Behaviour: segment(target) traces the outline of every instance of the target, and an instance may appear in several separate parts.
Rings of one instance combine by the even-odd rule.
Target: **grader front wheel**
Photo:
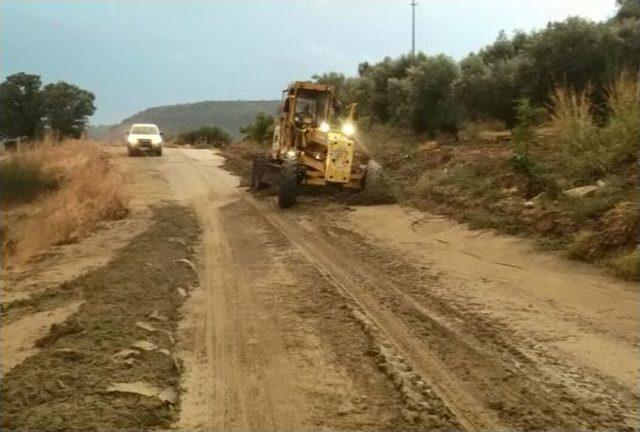
[[[296,203],[296,199],[299,192],[299,176],[300,170],[298,165],[294,163],[284,163],[281,168],[280,173],[280,180],[278,190],[278,203],[280,208],[290,208]]]

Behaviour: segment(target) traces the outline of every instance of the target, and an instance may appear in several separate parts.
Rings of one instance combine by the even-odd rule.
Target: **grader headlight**
[[[289,149],[285,154],[286,158],[289,159],[296,159],[298,155],[298,151],[294,149]]]
[[[342,133],[347,136],[350,137],[354,135],[356,131],[354,124],[350,123],[344,123],[342,127]]]

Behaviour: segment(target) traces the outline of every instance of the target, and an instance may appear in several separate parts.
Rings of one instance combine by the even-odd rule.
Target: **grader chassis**
[[[339,105],[335,98],[335,89],[331,85],[299,81],[293,83],[284,91],[278,119],[274,129],[271,153],[255,155],[253,164],[251,184],[252,189],[258,190],[270,185],[278,185],[278,203],[281,208],[288,208],[294,205],[302,185],[329,186],[334,185],[347,188],[358,189],[363,187],[367,171],[365,156],[356,149],[354,117],[355,117],[355,105],[351,106],[349,116],[340,124],[337,117],[340,113]]]

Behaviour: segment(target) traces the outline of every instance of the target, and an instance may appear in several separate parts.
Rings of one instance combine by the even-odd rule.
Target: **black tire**
[[[161,147],[159,147],[155,152],[156,156],[162,156],[163,151]]]
[[[295,163],[289,163],[291,162],[282,164],[280,172],[280,180],[278,190],[278,204],[280,208],[290,208],[295,205],[297,196],[299,192],[299,185],[300,171],[299,166]]]
[[[257,191],[264,189],[267,185],[263,182],[264,178],[268,156],[260,154],[254,157],[251,176],[251,184],[250,186],[252,190]]]
[[[131,157],[135,156],[135,154],[132,148],[130,147],[127,148],[128,154],[128,156]]]

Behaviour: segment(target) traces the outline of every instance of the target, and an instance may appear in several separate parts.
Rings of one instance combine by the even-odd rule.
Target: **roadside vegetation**
[[[0,139],[42,139],[46,133],[61,140],[66,137],[79,138],[85,130],[90,116],[95,112],[94,97],[93,93],[63,81],[52,83],[42,87],[40,76],[26,73],[19,73],[8,76],[0,85]]]
[[[199,129],[181,134],[177,136],[175,142],[180,145],[190,145],[199,148],[218,148],[228,144],[231,142],[231,136],[217,127],[201,127]]]
[[[49,141],[33,143],[5,156],[0,165],[0,185],[2,189],[2,245],[4,265],[21,264],[53,245],[73,241],[87,234],[100,220],[122,218],[127,212],[127,196],[121,176],[112,166],[108,156],[95,143],[79,140],[66,140],[60,143]]]
[[[270,142],[273,136],[274,130],[274,120],[273,116],[267,115],[264,113],[259,113],[256,117],[253,122],[242,128],[240,128],[240,132],[242,133],[245,140],[250,140],[262,144],[266,144]]]
[[[27,158],[10,157],[10,158],[0,161],[0,183],[2,186],[2,191],[0,195],[0,199],[3,205],[9,205],[13,203],[19,203],[32,201],[41,194],[55,190],[58,186],[57,179],[51,174],[45,172],[40,164]]]
[[[603,264],[619,277],[640,281],[640,264],[637,246],[640,223],[640,208],[638,202],[638,154],[640,139],[640,85],[637,77],[623,74],[607,90],[605,102],[610,111],[605,119],[599,118],[598,109],[585,91],[579,92],[558,87],[551,96],[548,109],[534,109],[528,101],[522,101],[517,108],[518,126],[508,135],[486,133],[471,137],[461,134],[460,141],[446,140],[424,142],[412,134],[398,135],[395,128],[376,126],[363,138],[368,149],[387,169],[388,175],[402,201],[426,210],[443,213],[470,224],[474,228],[490,228],[515,234],[536,236],[544,247],[564,250],[570,258]]]
[[[559,22],[549,23],[544,29],[530,33],[516,32],[510,36],[502,32],[493,43],[457,62],[445,55],[428,56],[422,53],[385,59],[375,64],[360,63],[356,77],[346,77],[342,74],[331,72],[314,76],[315,81],[336,85],[338,97],[346,104],[356,102],[365,126],[377,124],[396,126],[433,137],[441,133],[455,135],[469,122],[491,122],[510,129],[518,124],[518,101],[528,99],[533,107],[547,107],[557,86],[576,92],[588,90],[588,97],[597,108],[596,113],[599,118],[606,117],[608,113],[603,104],[607,97],[607,87],[624,71],[637,72],[640,65],[640,0],[618,0],[618,11],[612,20],[598,23],[575,17]]]

